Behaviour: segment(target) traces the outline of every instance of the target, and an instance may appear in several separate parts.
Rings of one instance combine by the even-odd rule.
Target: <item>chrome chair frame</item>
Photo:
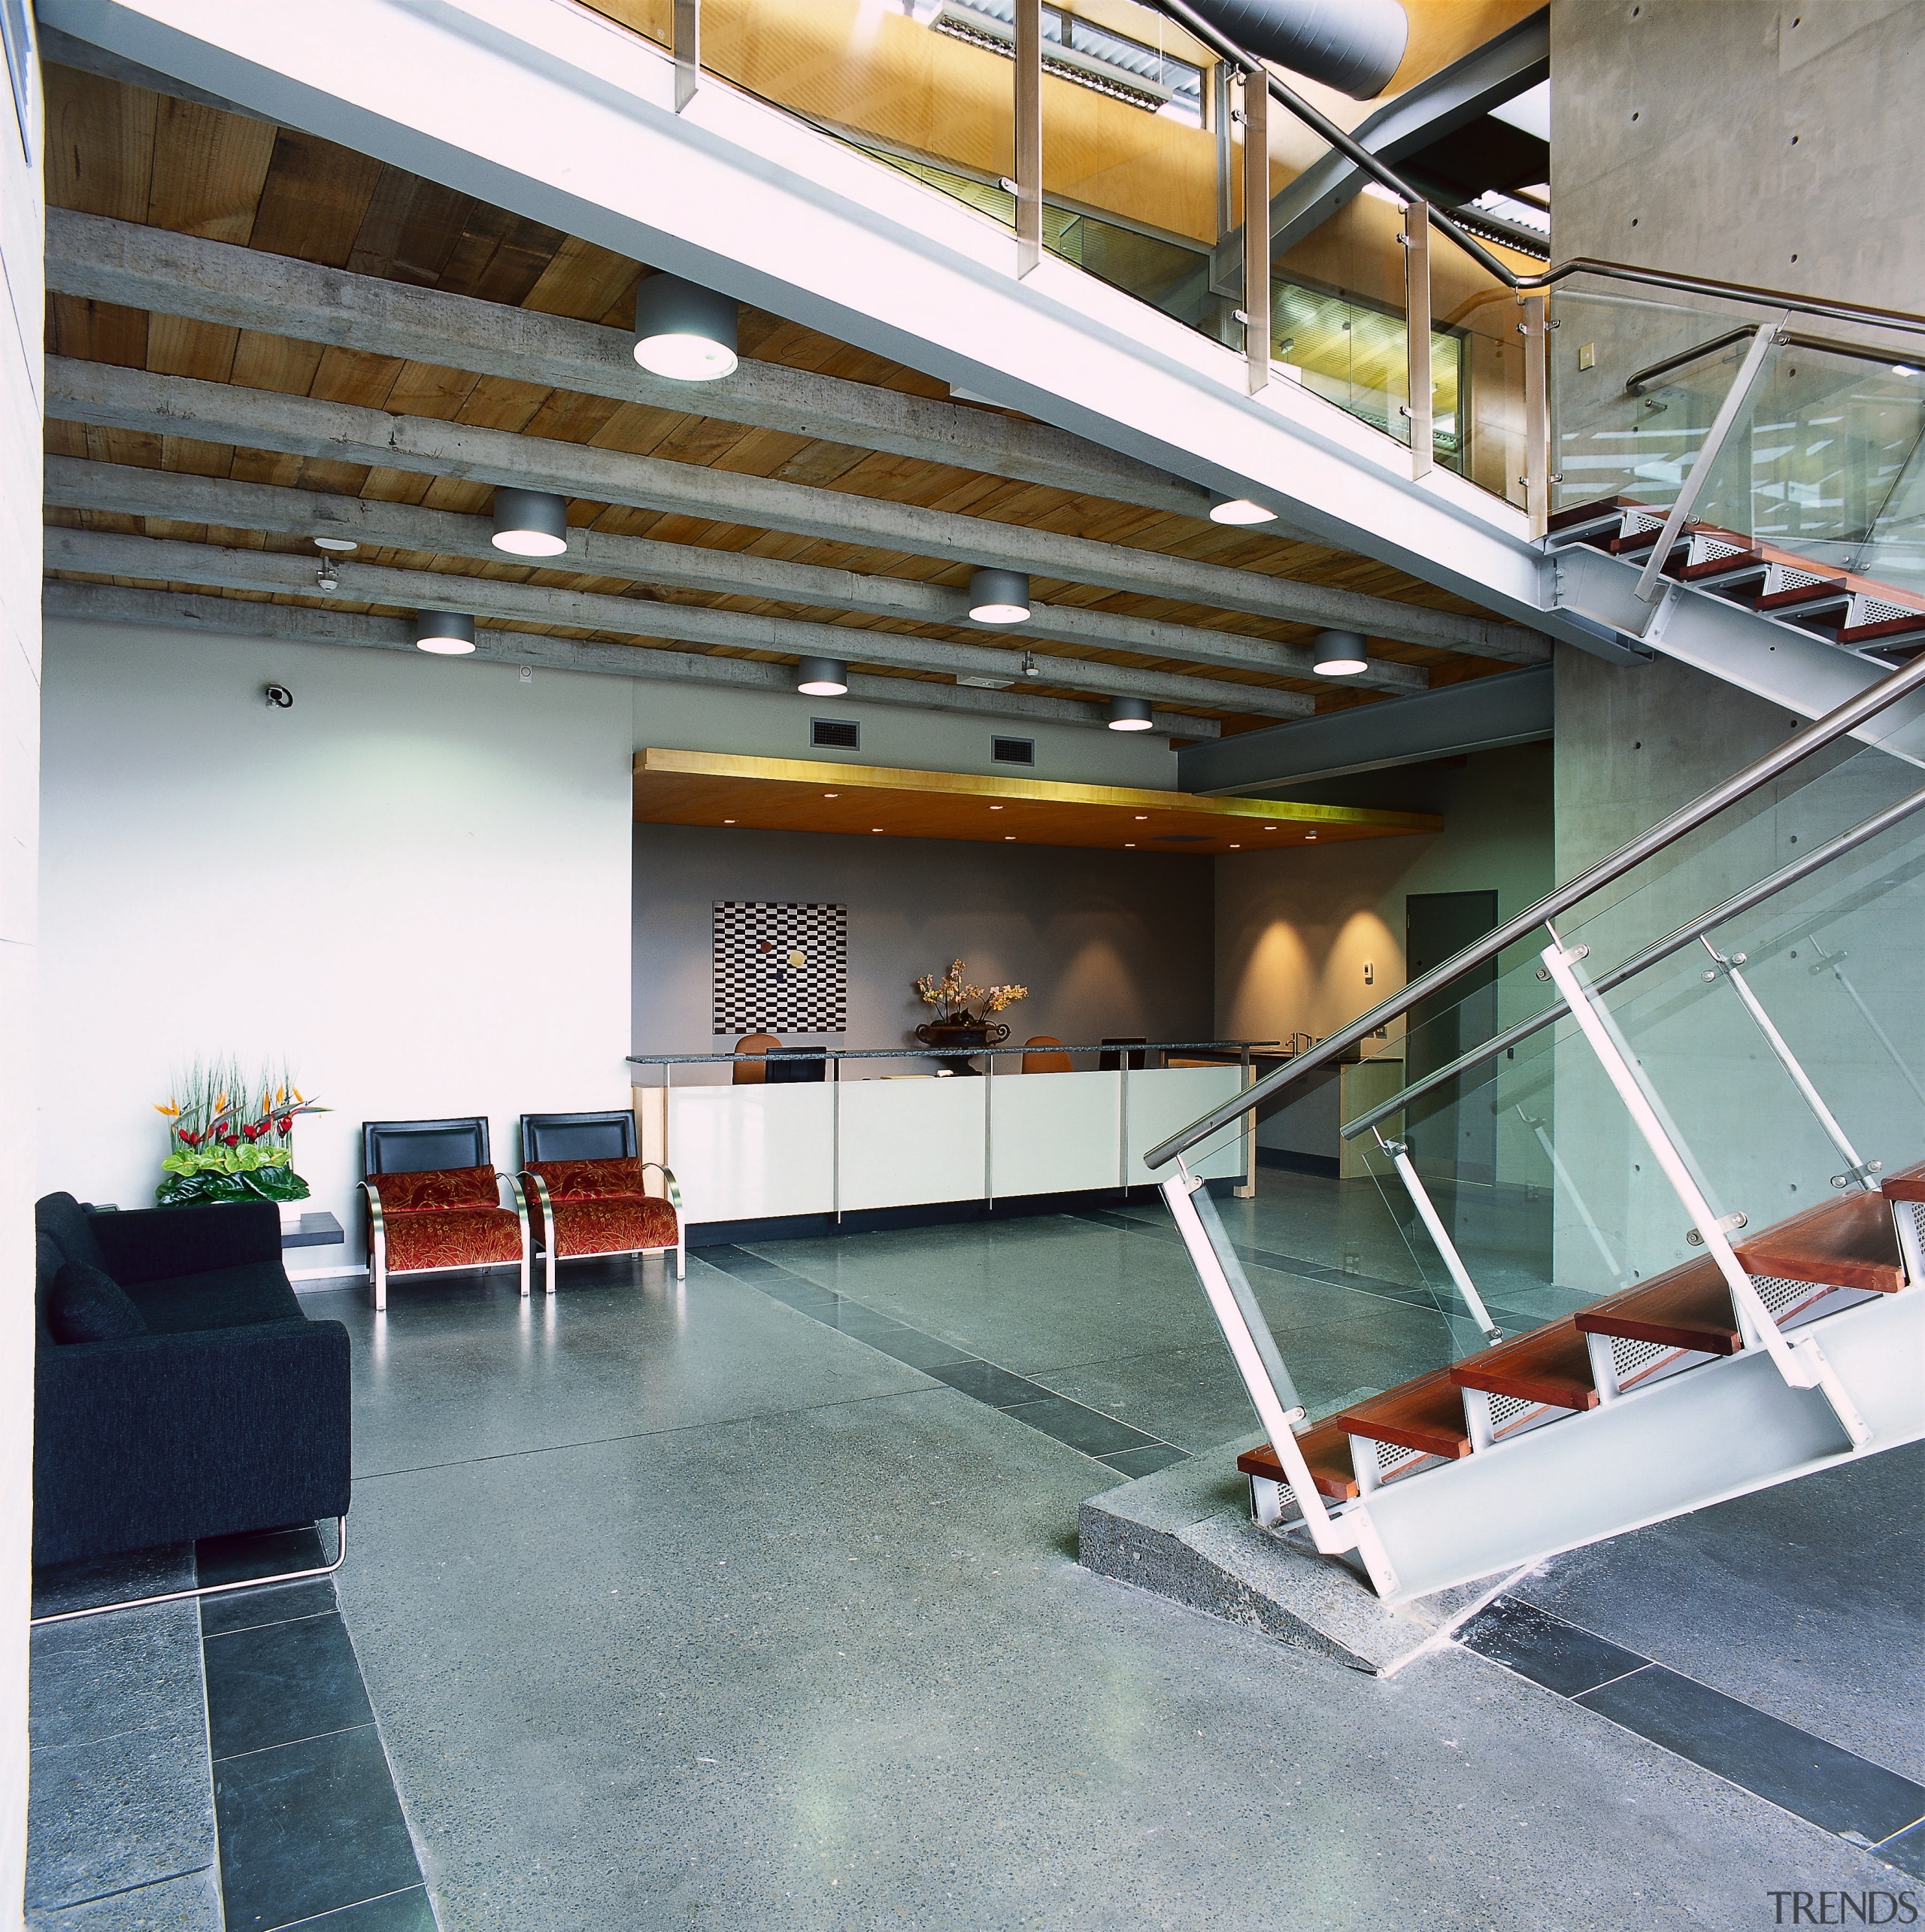
[[[377,1189],[380,1177],[371,1177],[357,1184],[367,1200],[369,1215],[368,1267],[376,1312],[386,1311],[388,1278],[385,1218]],[[519,1221],[521,1251],[520,1264],[520,1296],[527,1300],[531,1295],[530,1224],[526,1201],[518,1177],[497,1172],[498,1185],[505,1184],[511,1191],[512,1204]],[[473,1272],[476,1264],[456,1264],[447,1266],[398,1270],[397,1274],[409,1277],[436,1272]],[[484,1272],[504,1263],[490,1263],[478,1264]]]
[[[525,1169],[518,1178],[533,1194],[538,1206],[546,1293],[551,1297],[556,1292],[556,1269],[557,1257],[553,1203],[544,1177]],[[686,1278],[686,1227],[679,1186],[671,1170],[659,1162],[644,1160],[640,1163],[644,1172],[652,1169],[661,1174],[666,1188],[665,1197],[675,1215],[678,1238],[675,1248],[677,1279]],[[665,1255],[671,1251],[665,1247],[596,1251],[592,1254],[571,1254],[567,1259],[604,1258],[625,1254]]]

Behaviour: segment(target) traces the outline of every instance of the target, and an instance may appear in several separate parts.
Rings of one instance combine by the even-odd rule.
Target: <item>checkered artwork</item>
[[[713,905],[713,1033],[734,1037],[760,1030],[784,1036],[841,1033],[846,1027],[846,905],[765,902],[717,902]]]

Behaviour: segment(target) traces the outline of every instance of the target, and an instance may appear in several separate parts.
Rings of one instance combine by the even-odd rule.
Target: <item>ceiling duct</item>
[[[1221,33],[1257,56],[1362,100],[1376,97],[1387,83],[1402,60],[1409,33],[1408,16],[1399,0],[1190,0],[1191,9]]]

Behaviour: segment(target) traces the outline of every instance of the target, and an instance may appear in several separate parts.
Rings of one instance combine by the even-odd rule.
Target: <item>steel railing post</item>
[[[1690,1171],[1681,1147],[1666,1129],[1608,1027],[1590,987],[1576,969],[1586,950],[1556,941],[1542,954],[1542,963],[1566,1000],[1597,1060],[1693,1223],[1708,1256],[1715,1262],[1742,1321],[1769,1354],[1788,1387],[1820,1389],[1852,1444],[1862,1448],[1870,1439],[1870,1430],[1837,1375],[1810,1336],[1794,1345],[1788,1342],[1729,1245],[1723,1227]]]
[[[1434,429],[1431,352],[1432,293],[1430,277],[1429,208],[1423,201],[1408,205],[1401,240],[1405,253],[1407,329],[1407,401],[1404,411],[1410,422],[1412,480],[1422,478],[1432,468]]]
[[[1043,221],[1041,50],[1041,0],[1014,0],[1014,169],[1017,186],[1016,227],[1018,278],[1024,278],[1039,265],[1042,254]]]

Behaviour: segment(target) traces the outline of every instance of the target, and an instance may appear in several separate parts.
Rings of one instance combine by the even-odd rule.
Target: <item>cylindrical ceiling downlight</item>
[[[1111,730],[1129,732],[1145,731],[1153,729],[1152,709],[1149,700],[1132,697],[1115,697],[1109,701],[1108,726]]]
[[[476,648],[474,621],[470,615],[444,611],[424,611],[416,614],[415,641],[418,649],[435,654],[462,655],[472,654]]]
[[[636,295],[635,359],[645,370],[670,379],[693,381],[715,380],[732,374],[738,363],[738,305],[733,299],[671,274],[656,274],[642,279]]]
[[[549,493],[505,487],[495,490],[493,507],[494,529],[491,541],[496,548],[516,556],[541,557],[559,555],[567,548],[566,505],[562,496]]]
[[[838,696],[845,694],[848,688],[846,663],[826,657],[808,657],[800,659],[797,669],[798,681],[796,688],[799,693],[815,696]]]
[[[970,617],[977,622],[994,624],[1008,624],[1026,621],[1031,614],[1029,577],[1026,574],[1002,568],[982,567],[972,571],[970,584]]]
[[[1328,630],[1318,633],[1314,640],[1314,671],[1320,676],[1338,676],[1361,672],[1367,668],[1365,640],[1360,633],[1344,630]]]

